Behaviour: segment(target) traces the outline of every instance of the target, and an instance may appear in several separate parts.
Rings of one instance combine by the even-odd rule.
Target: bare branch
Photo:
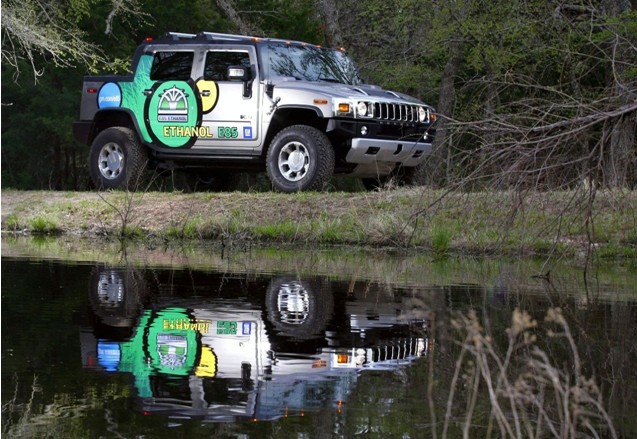
[[[43,56],[57,66],[68,67],[77,62],[90,66],[104,59],[98,47],[85,41],[85,35],[71,23],[66,20],[63,13],[50,3],[45,3],[38,0],[31,0],[21,1],[10,0],[3,2],[2,21],[2,62],[12,66],[16,71],[16,78],[20,71],[19,61],[26,60],[31,66],[36,79],[44,72],[36,67],[36,59],[38,55]]]

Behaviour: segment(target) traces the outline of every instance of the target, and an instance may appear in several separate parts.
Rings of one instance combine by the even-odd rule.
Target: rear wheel
[[[101,324],[114,328],[119,327],[132,328],[143,309],[143,305],[146,299],[147,289],[145,280],[140,272],[134,269],[114,268],[99,266],[93,269],[90,279],[89,299],[94,314],[99,317]]]
[[[282,192],[290,192],[312,190],[323,190],[333,175],[335,161],[333,148],[327,136],[321,131],[311,126],[295,125],[284,129],[275,136],[271,143],[267,156],[266,167],[268,176],[274,188]]]
[[[98,189],[133,189],[139,185],[147,163],[146,153],[135,132],[129,128],[121,127],[110,127],[99,133],[92,143],[89,159],[89,168],[92,180]]]

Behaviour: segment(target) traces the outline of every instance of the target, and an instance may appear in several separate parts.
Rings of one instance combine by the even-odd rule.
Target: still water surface
[[[86,437],[123,438],[226,437],[230,438],[431,437],[448,415],[446,407],[458,350],[451,321],[453,313],[474,310],[488,322],[494,339],[504,338],[514,308],[524,309],[541,322],[547,309],[558,305],[568,320],[586,376],[595,376],[618,437],[635,437],[637,337],[637,275],[633,268],[609,274],[604,281],[580,282],[578,275],[531,280],[530,276],[511,274],[510,264],[486,262],[484,283],[464,283],[462,262],[454,264],[444,285],[398,275],[388,282],[360,273],[307,274],[281,269],[276,272],[39,260],[21,256],[2,258],[2,433],[8,437]],[[453,409],[449,437],[459,437],[464,417]],[[555,346],[551,353],[570,371],[572,358]],[[487,422],[478,409],[472,420],[474,431],[482,432]],[[400,269],[402,265],[388,257],[377,263]]]

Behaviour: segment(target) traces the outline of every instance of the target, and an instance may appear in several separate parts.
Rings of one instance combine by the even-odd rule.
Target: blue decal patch
[[[251,333],[252,327],[251,322],[242,322],[242,335],[250,335]]]
[[[247,127],[243,127],[243,138],[246,139],[253,139],[252,128],[251,126],[245,126]]]
[[[104,84],[100,89],[98,95],[98,108],[113,108],[120,107],[122,100],[122,93],[120,88],[118,84],[111,82]]]
[[[118,369],[121,357],[121,350],[120,345],[116,342],[111,342],[102,340],[98,340],[97,347],[98,364],[108,371],[110,372],[119,370]]]

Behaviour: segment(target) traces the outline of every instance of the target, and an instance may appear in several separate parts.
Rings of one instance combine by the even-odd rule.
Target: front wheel
[[[311,126],[295,125],[284,129],[275,136],[268,151],[266,164],[267,174],[275,189],[284,192],[289,192],[313,190],[323,190],[333,175],[335,161],[333,148],[327,136],[321,131]]]
[[[91,146],[89,167],[92,180],[98,189],[133,189],[139,184],[147,162],[146,154],[134,131],[124,127],[110,127],[98,134]]]

